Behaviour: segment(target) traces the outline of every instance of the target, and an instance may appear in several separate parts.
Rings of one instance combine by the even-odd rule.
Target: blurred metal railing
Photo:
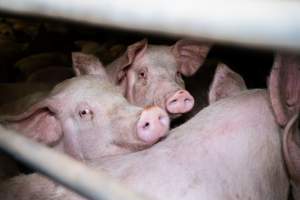
[[[40,16],[98,25],[132,30],[152,32],[163,34],[178,36],[185,36],[197,39],[203,39],[227,43],[268,48],[286,49],[296,51],[300,51],[300,2],[288,0],[283,1],[277,0],[230,0],[226,1],[218,0],[126,0],[0,0],[0,10],[5,12],[25,15]]]
[[[89,199],[100,200],[141,200],[146,198],[141,198],[135,194],[124,188],[125,187],[100,171],[92,169],[77,161],[72,159],[69,157],[30,140],[21,135],[18,134],[14,131],[8,130],[0,126],[0,149],[4,151],[27,164],[40,172],[82,195],[83,196]]]

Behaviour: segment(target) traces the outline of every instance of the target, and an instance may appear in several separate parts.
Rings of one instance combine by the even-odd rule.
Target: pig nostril
[[[180,91],[179,94],[183,94],[184,92],[185,91]]]
[[[183,102],[187,103],[191,101],[191,100],[187,98],[183,100],[185,101]]]
[[[149,129],[150,125],[150,123],[148,122],[146,122],[143,127],[143,129]]]
[[[177,99],[173,99],[170,103],[171,104],[178,102],[177,101]]]

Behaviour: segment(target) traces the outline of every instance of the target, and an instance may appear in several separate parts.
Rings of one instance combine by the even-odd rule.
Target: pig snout
[[[149,144],[152,144],[159,140],[160,138],[165,136],[168,134],[169,126],[170,121],[168,115],[165,111],[160,108],[156,106],[152,106],[152,107],[147,108],[142,112],[139,120],[137,124],[137,133],[139,138],[143,141]]]
[[[188,112],[193,108],[194,104],[194,99],[188,91],[184,90],[180,90],[176,92],[175,93],[175,94],[169,97],[166,102],[166,109],[169,113],[174,114],[180,114]]]

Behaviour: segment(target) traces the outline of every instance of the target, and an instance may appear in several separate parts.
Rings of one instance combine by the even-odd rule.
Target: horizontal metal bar
[[[107,175],[98,171],[93,170],[81,163],[67,156],[46,147],[28,139],[23,136],[18,134],[14,131],[8,130],[0,126],[0,149],[12,155],[19,160],[31,166],[35,169],[64,185],[70,188],[85,197],[96,200],[141,200],[141,198],[126,189],[120,184]]]
[[[145,0],[35,0],[0,0],[0,10],[11,13],[47,17],[104,26],[133,30],[153,32],[158,33],[177,36],[185,36],[197,39],[206,39],[214,41],[267,48],[274,48],[300,51],[300,1],[256,0],[247,1],[243,0],[230,0],[226,1],[208,0]]]

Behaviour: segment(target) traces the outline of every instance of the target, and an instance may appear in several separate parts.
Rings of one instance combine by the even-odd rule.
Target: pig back
[[[281,142],[280,137],[281,131],[274,118],[266,91],[262,90],[248,90],[236,96],[220,100],[204,109],[188,122],[173,130],[168,138],[150,149],[126,156],[108,160],[99,166],[128,185],[134,190],[154,199],[183,199],[187,200],[194,199],[206,199],[210,200],[231,199],[281,200],[287,198],[289,184],[284,167],[281,151]]]

